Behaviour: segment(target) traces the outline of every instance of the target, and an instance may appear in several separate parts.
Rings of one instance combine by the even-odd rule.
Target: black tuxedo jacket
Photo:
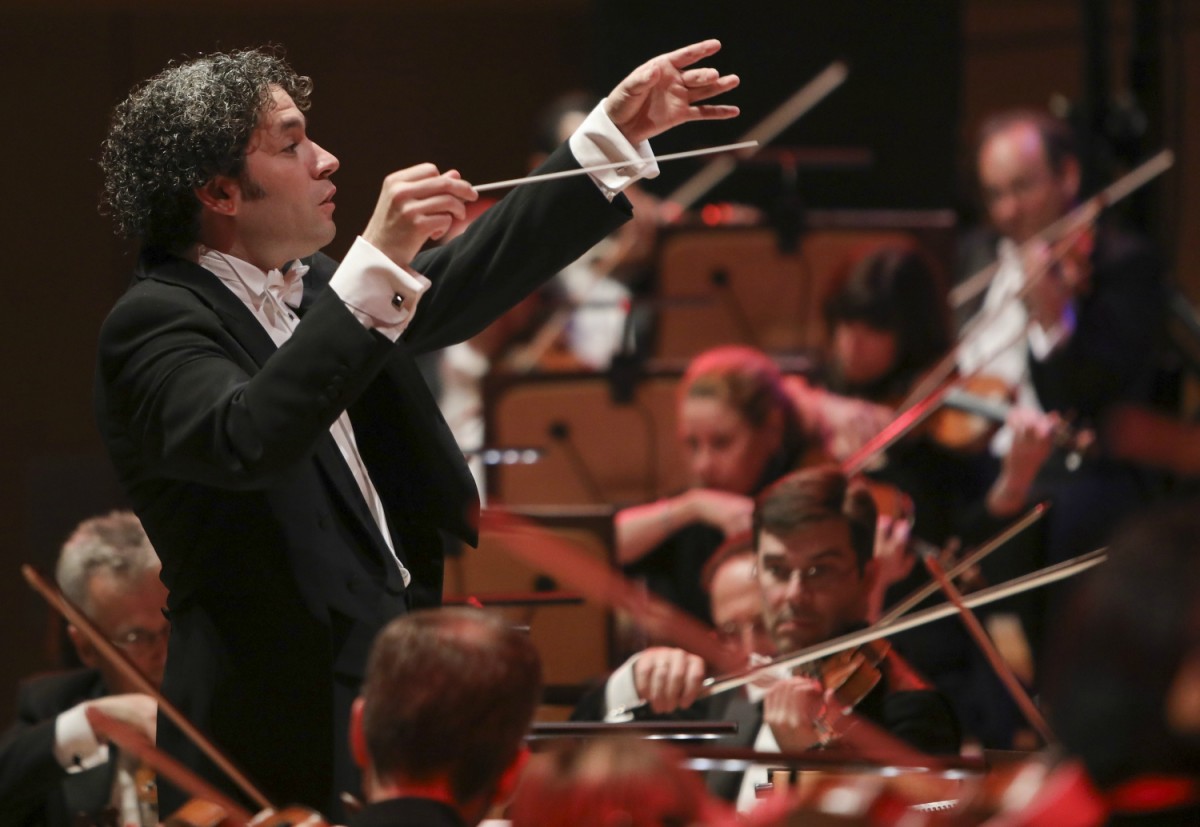
[[[106,692],[98,671],[86,669],[40,676],[23,682],[18,692],[16,721],[0,740],[0,826],[11,827],[39,825],[46,827],[69,827],[78,813],[94,814],[110,804],[115,763],[111,761],[83,772],[67,773],[54,757],[55,720],[58,715],[82,702],[103,696]]]
[[[302,802],[332,815],[337,790],[358,788],[346,741],[348,709],[363,675],[368,648],[377,630],[398,613],[441,601],[443,534],[475,541],[472,515],[479,503],[471,476],[414,362],[414,355],[468,338],[627,219],[631,209],[623,196],[610,204],[585,175],[517,189],[485,214],[459,240],[418,256],[413,267],[433,281],[399,343],[361,326],[327,284],[337,264],[319,253],[311,260],[298,328],[279,349],[236,296],[206,270],[176,257],[145,254],[133,283],[101,328],[96,386],[96,417],[118,475],[162,560],[173,629],[163,689],[185,714],[218,742],[274,802]],[[385,508],[396,551],[414,578],[407,590],[329,429],[343,410],[349,411],[358,447]],[[230,785],[171,724],[160,719],[159,744],[228,790]],[[551,171],[578,165],[564,146],[544,166]],[[176,801],[163,790],[164,812]]]
[[[1097,231],[1090,259],[1091,272],[1088,286],[1077,299],[1076,330],[1069,341],[1044,361],[1030,360],[1031,376],[1042,408],[1076,416],[1085,424],[1092,424],[1113,401],[1147,401],[1152,396],[1156,357],[1163,344],[1166,307],[1166,291],[1163,262],[1152,246],[1142,238],[1102,225]],[[960,246],[961,275],[966,275],[995,262],[998,237],[994,232],[982,231],[968,235]],[[982,303],[982,294],[972,306],[977,309]]]

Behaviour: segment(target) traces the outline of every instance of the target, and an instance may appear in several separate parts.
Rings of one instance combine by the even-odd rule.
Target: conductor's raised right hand
[[[375,210],[362,237],[401,266],[407,266],[428,239],[436,240],[445,235],[455,220],[465,220],[465,204],[476,200],[478,195],[470,183],[462,179],[456,169],[441,173],[433,164],[425,163],[394,172],[385,178]]]

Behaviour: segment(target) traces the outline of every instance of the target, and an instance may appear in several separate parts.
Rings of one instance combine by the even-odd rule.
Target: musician
[[[654,167],[636,161],[650,152],[646,140],[685,121],[734,116],[737,109],[702,102],[737,85],[737,78],[690,65],[718,51],[718,41],[708,41],[650,60],[621,82],[543,169],[577,169],[582,161],[630,161],[613,175],[569,177],[516,189],[449,245],[417,255],[424,242],[442,236],[478,195],[457,173],[422,164],[388,175],[368,226],[340,265],[317,251],[335,237],[333,176],[340,162],[307,135],[311,84],[276,55],[258,51],[216,54],[172,66],[136,89],[118,106],[102,155],[107,205],[120,231],[144,244],[135,282],[107,318],[100,334],[96,408],[101,434],[129,496],[163,560],[174,633],[163,692],[275,800],[306,803],[337,818],[337,791],[358,787],[346,745],[350,705],[358,690],[370,641],[391,617],[441,600],[443,533],[474,542],[475,486],[413,362],[414,354],[464,340],[629,217],[620,189]],[[220,786],[230,784],[172,724],[161,723],[158,744]]]
[[[959,369],[997,375],[1015,389],[1017,405],[1037,411],[1053,412],[1081,427],[1097,427],[1117,402],[1147,402],[1152,398],[1157,349],[1163,332],[1163,265],[1150,244],[1103,223],[1077,241],[1022,302],[1013,299],[1028,273],[1050,261],[1051,252],[1039,246],[1022,257],[1018,247],[1069,211],[1078,200],[1081,174],[1079,157],[1068,125],[1041,112],[1019,110],[995,114],[981,127],[976,156],[978,181],[990,226],[963,239],[960,259],[964,275],[997,260],[1000,266],[984,297],[976,320],[999,313],[959,354]],[[1069,467],[1067,450],[1048,458],[1029,499],[1053,498],[1055,503],[1048,520],[1047,555],[1055,561],[1102,545],[1119,519],[1147,498],[1145,479],[1130,467],[1101,459],[1085,460],[1076,471]],[[993,454],[1003,457],[1011,435],[1003,429],[992,443]]]
[[[530,755],[524,741],[540,697],[542,672],[539,656],[529,637],[495,615],[471,608],[449,607],[418,612],[392,621],[373,643],[363,690],[352,709],[350,735],[354,758],[362,769],[367,807],[352,818],[351,827],[472,827],[485,817],[493,805],[508,800]]]
[[[829,465],[788,474],[761,494],[753,516],[763,620],[781,654],[816,644],[865,624],[868,598],[876,572],[873,550],[877,514],[870,494]],[[783,675],[765,691],[751,687],[749,697],[728,693],[697,702],[706,667],[700,657],[675,648],[657,647],[641,652],[621,667],[608,682],[606,701],[610,711],[645,701],[652,712],[662,714],[683,710],[692,716],[739,721],[739,744],[766,750],[819,748],[827,744],[823,715],[829,701],[817,679],[806,676]],[[920,749],[931,752],[957,753],[961,734],[950,705],[894,653],[888,653],[881,666],[881,681],[855,707],[856,712]],[[753,784],[767,780],[748,773],[742,778],[714,774],[709,785],[726,797],[736,797],[741,810],[753,805]]]
[[[81,818],[95,824],[117,817],[122,825],[158,826],[152,778],[138,776],[137,765],[99,741],[86,719],[86,710],[93,706],[155,738],[156,701],[135,691],[123,674],[100,656],[94,646],[73,624],[67,632],[83,668],[31,678],[20,686],[17,703],[18,718],[0,741],[0,822],[6,825],[43,825],[47,827],[68,827]],[[159,578],[160,563],[137,518],[130,512],[116,512],[82,521],[62,547],[55,574],[60,590],[156,685],[162,681],[170,626],[163,614],[168,593]]]
[[[630,577],[644,580],[651,590],[702,619],[709,619],[708,602],[698,578],[705,561],[724,540],[750,529],[754,496],[767,485],[801,464],[808,444],[798,415],[784,387],[779,369],[765,353],[745,346],[724,346],[705,351],[691,361],[682,380],[677,401],[677,437],[688,468],[691,486],[686,491],[643,505],[623,509],[615,517],[617,559]]]
[[[824,300],[822,309],[828,336],[828,350],[824,384],[835,393],[885,403],[902,399],[925,371],[945,353],[952,341],[945,304],[945,280],[923,251],[914,246],[893,243],[874,247],[849,259],[839,273]]]
[[[715,551],[701,570],[701,584],[709,597],[713,624],[721,641],[746,655],[772,656],[777,652],[762,617],[761,598],[755,576],[756,558],[752,532],[746,532],[730,539]]]

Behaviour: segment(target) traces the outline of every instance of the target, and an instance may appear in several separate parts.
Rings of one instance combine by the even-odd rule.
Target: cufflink
[[[404,300],[400,294],[394,294],[391,300],[392,307],[399,309],[402,305]]]

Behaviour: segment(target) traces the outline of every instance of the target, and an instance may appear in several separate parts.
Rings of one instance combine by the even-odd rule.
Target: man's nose
[[[326,150],[314,142],[314,146],[316,150],[316,169],[318,178],[326,178],[332,175],[339,168],[340,163],[336,156]]]
[[[805,581],[802,570],[797,568],[792,570],[789,574],[786,590],[786,597],[789,603],[795,605],[799,605],[808,599],[811,594],[811,587]]]
[[[746,653],[757,652],[760,630],[756,623],[746,623],[740,629],[740,642],[743,649]]]
[[[997,197],[991,204],[991,212],[993,220],[996,224],[1003,226],[1012,222],[1018,214],[1019,208],[1018,198],[1012,193],[1006,193]]]

